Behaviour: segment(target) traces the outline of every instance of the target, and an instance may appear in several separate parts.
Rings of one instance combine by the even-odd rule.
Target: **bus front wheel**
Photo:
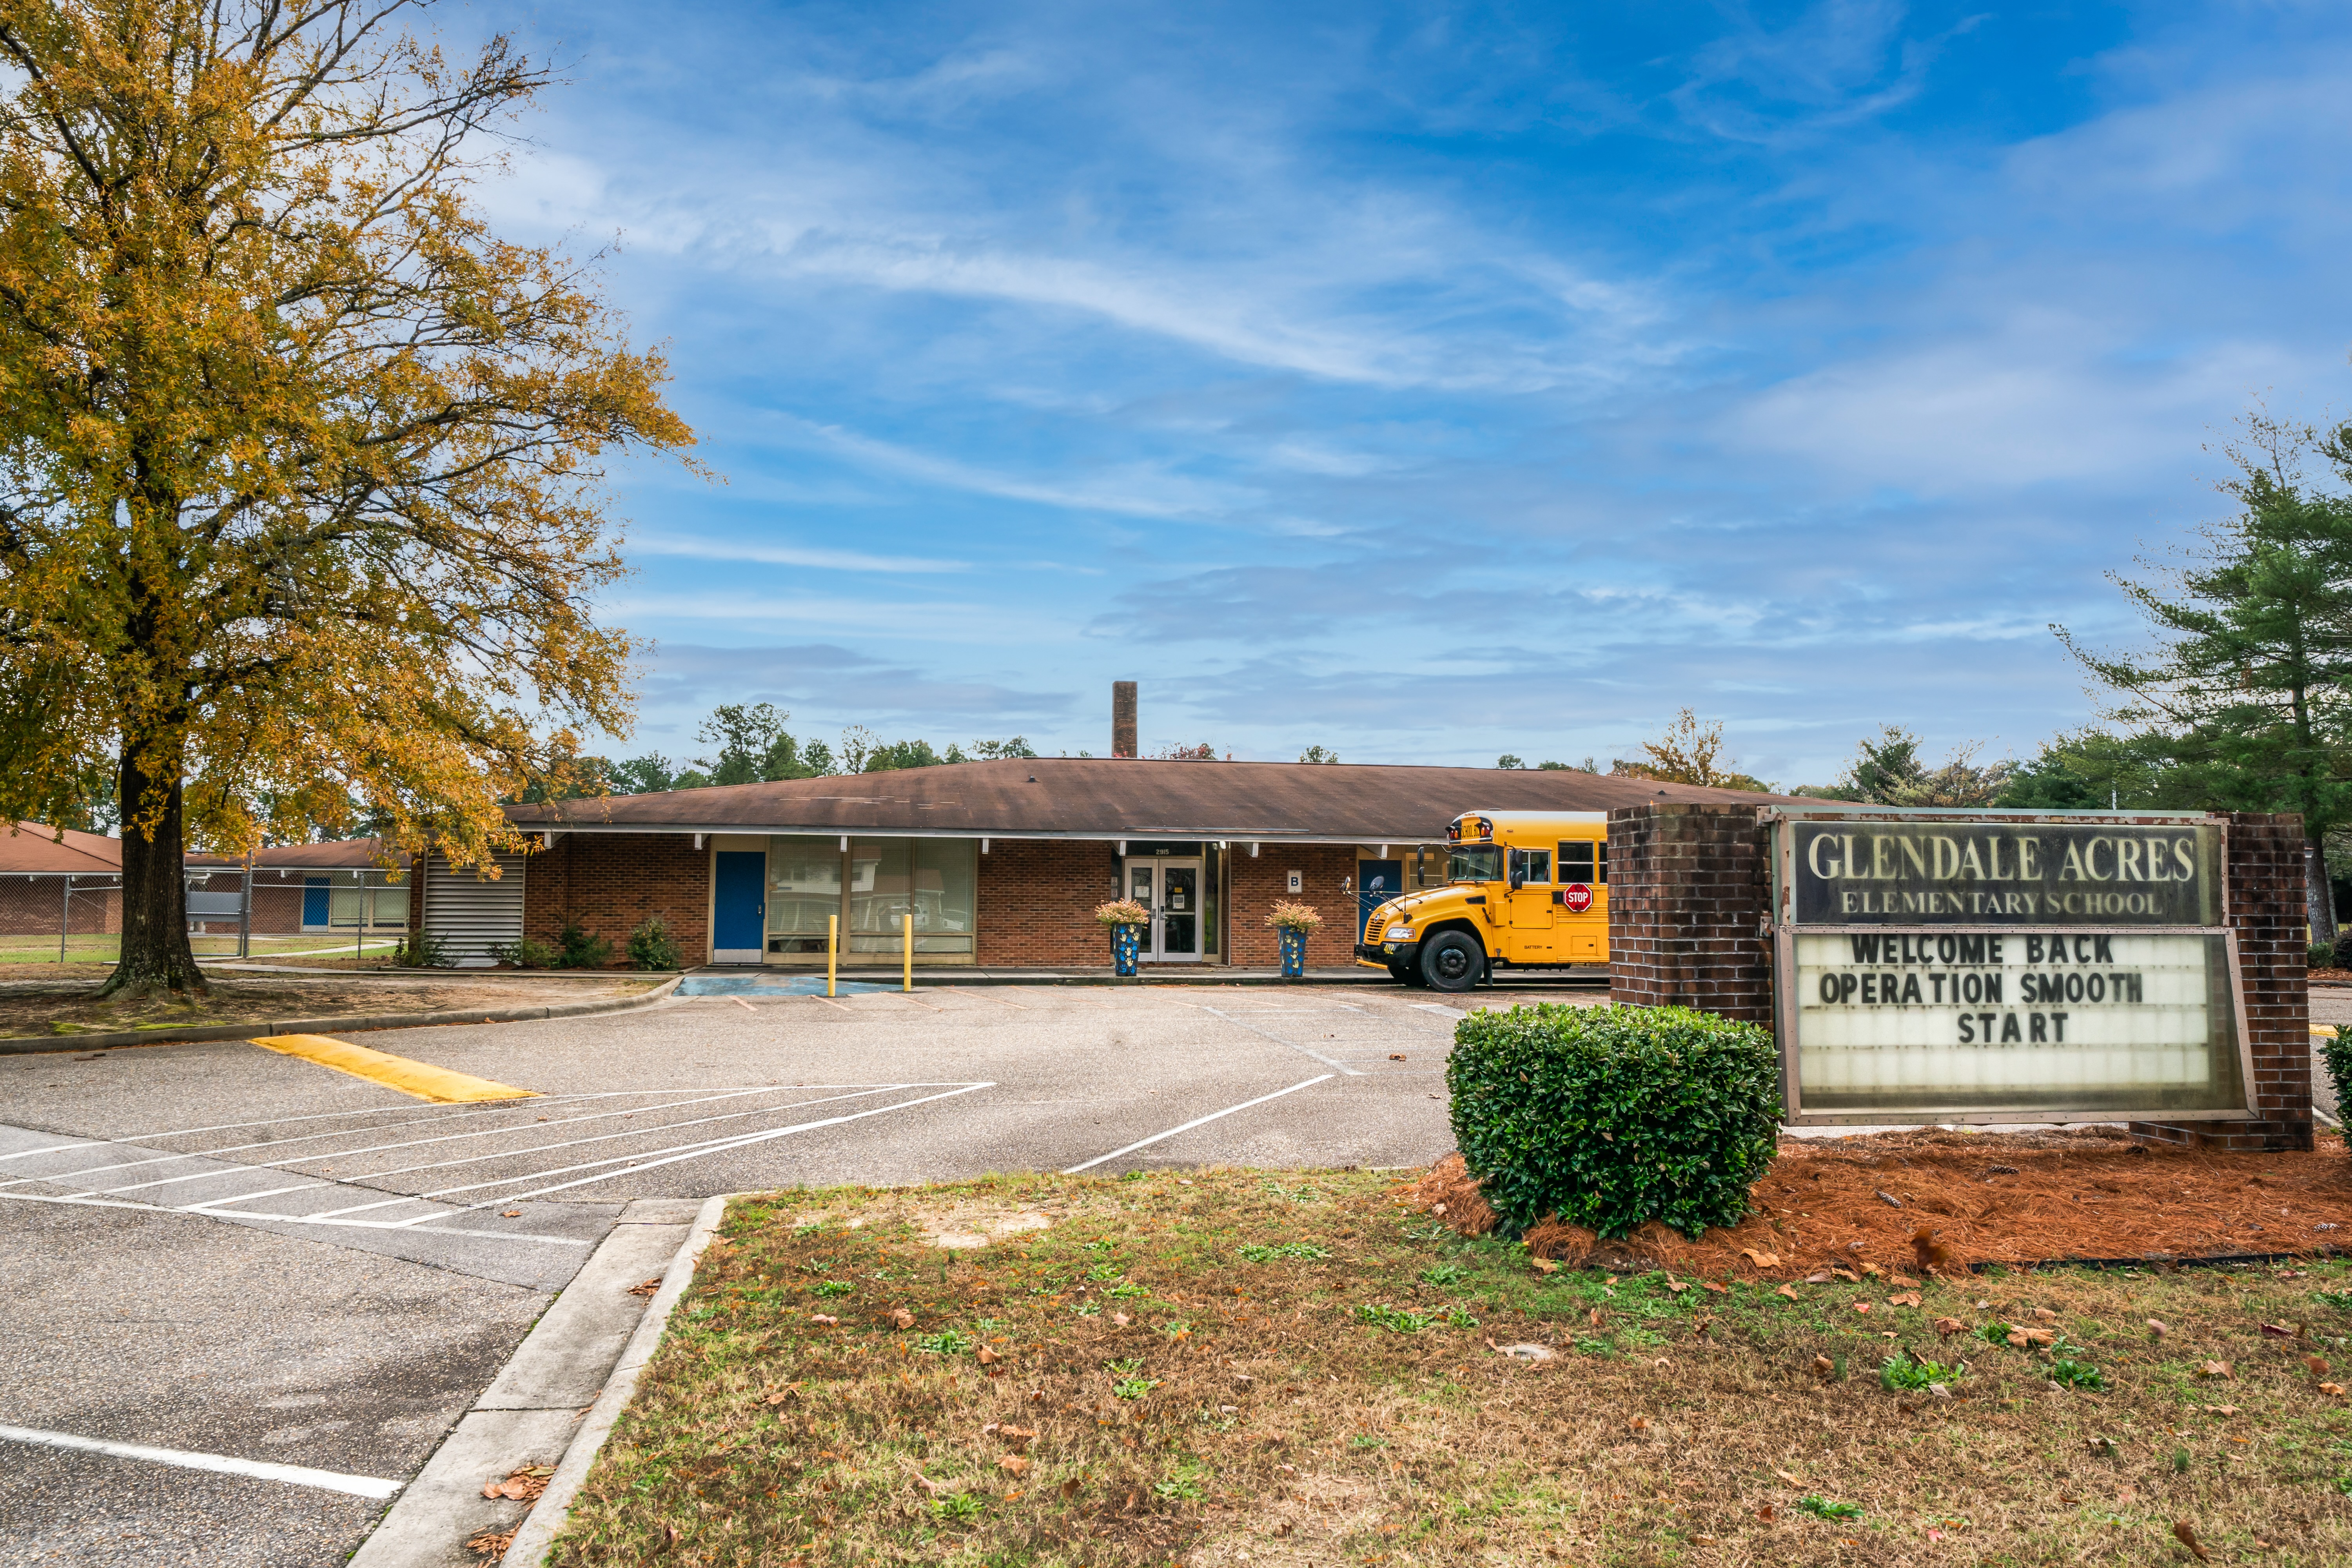
[[[1422,975],[1430,987],[1442,992],[1455,993],[1472,990],[1486,970],[1486,952],[1473,938],[1460,931],[1445,931],[1423,942],[1421,956]]]

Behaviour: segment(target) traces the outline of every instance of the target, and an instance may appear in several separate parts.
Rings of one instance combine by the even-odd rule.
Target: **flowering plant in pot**
[[[1322,917],[1314,906],[1286,900],[1276,901],[1265,924],[1276,930],[1280,945],[1281,973],[1285,977],[1297,978],[1303,976],[1307,934],[1322,924]]]
[[[1119,899],[1097,906],[1093,918],[1110,931],[1116,973],[1130,978],[1136,974],[1142,933],[1150,918],[1149,909],[1134,899]]]

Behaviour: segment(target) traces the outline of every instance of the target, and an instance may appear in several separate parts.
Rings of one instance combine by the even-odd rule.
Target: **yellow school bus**
[[[1473,811],[1449,824],[1447,885],[1409,893],[1381,905],[1368,919],[1355,952],[1360,962],[1380,965],[1402,984],[1448,992],[1466,991],[1500,968],[1552,968],[1608,963],[1606,814]]]

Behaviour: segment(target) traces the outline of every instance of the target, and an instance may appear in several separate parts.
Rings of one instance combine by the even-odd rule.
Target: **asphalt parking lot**
[[[484,1105],[431,1105],[373,1082],[237,1042],[0,1058],[0,1265],[13,1287],[0,1300],[0,1427],[297,1467],[325,1480],[218,1474],[26,1440],[0,1440],[0,1563],[321,1564],[341,1562],[385,1505],[377,1492],[414,1474],[628,1204],[802,1184],[907,1184],[1008,1170],[1119,1171],[1213,1164],[1412,1166],[1451,1149],[1442,1075],[1459,999],[1384,988],[929,987],[841,995],[700,995],[610,1016],[367,1035],[366,1046],[533,1091],[536,1099]],[[1513,994],[1480,991],[1469,1005],[1507,1004]],[[1598,989],[1544,999],[1602,1000]]]

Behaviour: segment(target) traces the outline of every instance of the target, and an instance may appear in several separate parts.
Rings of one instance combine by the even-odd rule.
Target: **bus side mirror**
[[[1515,868],[1510,873],[1508,879],[1508,886],[1511,890],[1516,891],[1520,889],[1524,885],[1525,880],[1523,873]]]

